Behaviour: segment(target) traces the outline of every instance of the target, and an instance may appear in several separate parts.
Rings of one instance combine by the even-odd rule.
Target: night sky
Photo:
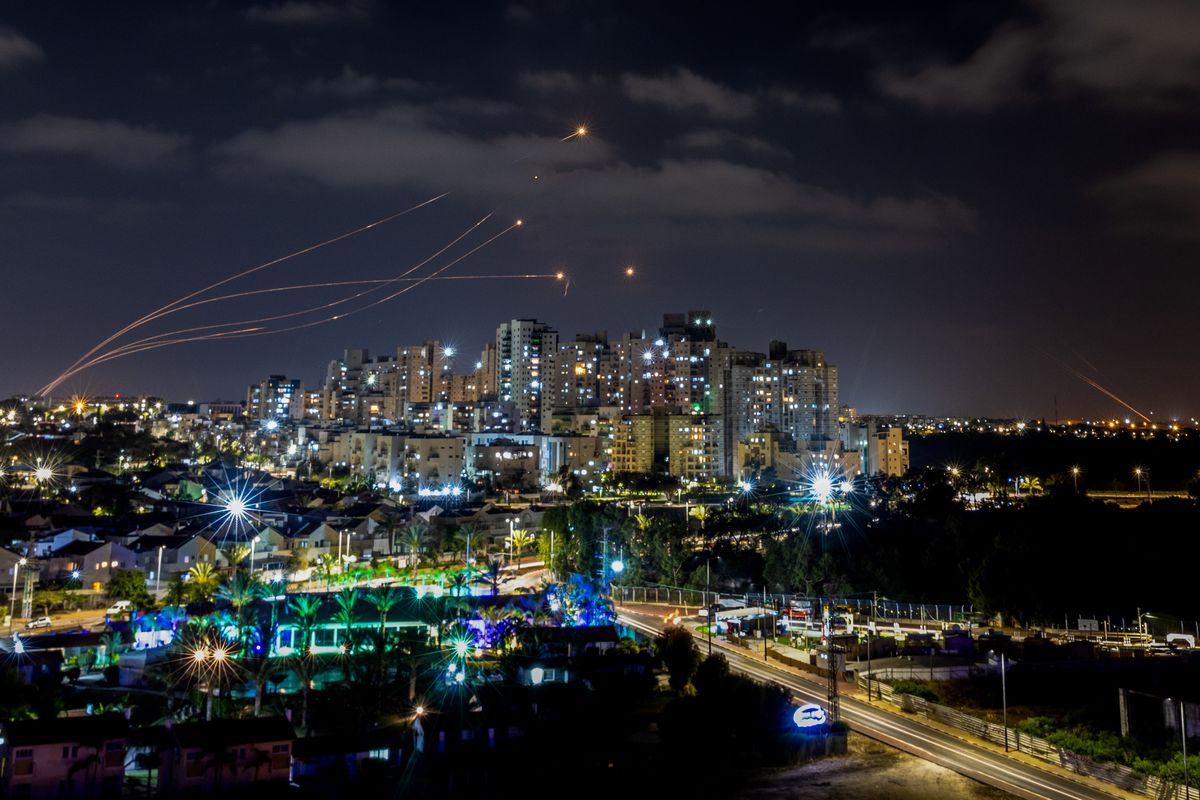
[[[1200,416],[1200,371],[1196,367],[1200,239],[1200,3],[1118,1],[914,4],[405,4],[296,2],[10,3],[0,5],[0,267],[4,330],[0,351],[0,395],[36,391],[109,333],[185,292],[447,192],[449,196],[407,216],[224,287],[222,291],[395,275],[430,255],[490,211],[495,216],[422,275],[523,217],[526,222],[444,274],[569,272],[569,294],[554,280],[433,282],[343,320],[277,335],[166,347],[101,364],[64,383],[61,392],[160,394],[176,399],[243,398],[247,382],[285,372],[314,386],[329,359],[354,345],[382,352],[433,337],[458,346],[471,362],[502,319],[537,316],[569,338],[578,332],[654,329],[665,311],[711,308],[720,339],[761,352],[772,338],[823,351],[841,368],[841,399],[865,411],[1037,416],[1060,417],[1132,415],[1075,374],[1090,378],[1156,419]],[[290,312],[345,297],[352,287],[265,295],[190,309],[129,337]],[[591,133],[562,142],[580,124]]]

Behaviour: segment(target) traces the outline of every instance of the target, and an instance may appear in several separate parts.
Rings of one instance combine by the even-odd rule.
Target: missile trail
[[[185,295],[134,321],[94,346],[73,363],[69,370],[108,344],[132,330],[158,318],[158,316],[178,305],[199,295],[230,282],[299,256],[307,254],[362,233],[411,213],[446,197],[449,193],[445,192],[408,208],[379,219],[355,229],[323,241],[316,243],[247,269]],[[39,394],[45,394],[54,388],[56,383],[47,385]]]
[[[382,279],[379,284],[369,289],[349,295],[340,299],[296,311],[257,318],[229,322],[215,323],[158,334],[121,346],[110,352],[115,352],[158,339],[203,330],[268,322],[291,318],[328,309],[357,299],[376,291],[387,285],[402,280],[415,271],[441,255],[475,230],[492,216],[493,211],[468,228],[443,247],[397,276],[387,279]],[[183,308],[182,306],[165,313],[172,313]]]
[[[1148,423],[1154,422],[1148,416],[1093,379],[1059,358],[1044,350],[1041,350],[1042,354],[1055,361],[1073,376],[1116,402]]]
[[[513,224],[428,275],[417,279],[411,284],[387,296],[350,311],[295,325],[272,329],[258,327],[219,332],[198,336],[149,342],[138,345],[127,345],[127,349],[117,348],[94,358],[69,370],[57,379],[55,385],[86,369],[108,361],[146,351],[177,344],[218,339],[230,339],[269,335],[309,328],[344,318],[379,305],[416,288],[477,252],[521,225],[521,220]],[[384,279],[389,283],[396,279]]]
[[[244,291],[198,301],[173,309],[172,313],[205,304],[272,293],[319,288],[328,288],[341,286],[423,282],[426,278],[403,277],[405,278],[366,279],[312,283]],[[305,311],[291,314],[238,322],[215,323],[155,334],[109,350],[109,354],[122,351],[139,345],[173,336],[221,327],[265,321],[300,315]],[[544,279],[563,280],[562,273],[535,273],[513,274],[439,275],[430,279],[439,281],[480,280],[517,280]]]

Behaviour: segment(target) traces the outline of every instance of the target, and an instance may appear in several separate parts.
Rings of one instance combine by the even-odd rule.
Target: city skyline
[[[714,24],[716,7],[699,7],[682,25],[696,36],[654,37],[677,22],[659,10],[608,8],[577,16],[532,4],[478,11],[468,26],[425,8],[416,24],[382,4],[291,2],[115,11],[77,4],[55,19],[15,6],[0,19],[0,81],[11,98],[0,121],[1,226],[7,293],[10,336],[0,351],[0,395],[35,391],[110,332],[178,295],[450,191],[430,207],[248,280],[246,290],[337,278],[381,278],[422,258],[490,211],[499,230],[521,217],[527,224],[453,269],[457,274],[568,274],[570,287],[557,280],[440,282],[346,320],[268,338],[184,344],[98,365],[63,386],[66,392],[240,397],[246,382],[275,371],[316,379],[316,363],[343,349],[439,339],[473,351],[503,318],[541,318],[563,333],[641,330],[667,308],[711,308],[727,342],[760,351],[772,337],[824,351],[842,370],[842,396],[863,411],[1063,418],[1128,415],[1108,391],[1156,420],[1196,417],[1197,380],[1187,366],[1196,191],[1190,139],[1194,11],[1175,4],[1169,22],[1153,8],[1102,2],[1086,15],[1056,2],[817,12],[774,30],[765,11]]]

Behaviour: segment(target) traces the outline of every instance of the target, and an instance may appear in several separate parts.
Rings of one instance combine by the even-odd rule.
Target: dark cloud
[[[359,98],[369,96],[382,91],[418,91],[424,87],[418,82],[410,79],[393,77],[387,78],[359,72],[347,64],[341,72],[331,78],[314,78],[306,84],[305,88],[310,94],[349,98]]]
[[[0,149],[16,153],[81,155],[102,163],[123,167],[143,168],[162,165],[186,146],[188,140],[185,136],[132,125],[116,120],[95,120],[42,114],[31,118],[0,126]]]
[[[1037,21],[1003,24],[963,61],[933,61],[912,69],[889,65],[879,70],[876,77],[880,89],[889,96],[930,108],[985,111],[1040,96],[1082,93],[1115,103],[1134,106],[1167,105],[1194,102],[1200,85],[1200,6],[1186,0],[1149,0],[1133,3],[1122,0],[1093,0],[1084,4],[1067,0],[1042,0],[1034,4]]]
[[[249,6],[246,12],[247,18],[255,22],[282,25],[306,25],[315,26],[360,21],[368,17],[373,8],[373,3],[352,1],[343,3],[321,2],[314,0],[289,0],[280,3]]]
[[[793,159],[792,154],[784,148],[770,143],[756,136],[747,136],[729,130],[717,129],[702,129],[689,132],[676,140],[682,147],[694,150],[721,150],[730,149],[756,155],[787,159]]]
[[[1010,26],[998,32],[964,62],[957,64],[930,64],[914,72],[907,72],[891,67],[882,69],[877,77],[881,90],[892,97],[929,108],[946,108],[958,110],[987,111],[1008,103],[1016,102],[1025,98],[1025,73],[1036,50],[1035,35],[1030,31]]]
[[[696,110],[716,119],[739,119],[751,116],[755,110],[755,101],[752,96],[733,91],[686,68],[680,67],[670,73],[659,76],[647,76],[627,73],[621,77],[621,84],[625,96],[636,102],[657,105],[672,111]]]
[[[1099,183],[1095,189],[1095,195],[1110,208],[1120,230],[1136,236],[1200,241],[1200,152],[1190,151],[1162,154],[1122,174]]]
[[[45,57],[42,49],[34,42],[16,31],[5,27],[0,27],[0,68],[11,68],[28,62],[41,61]]]
[[[541,72],[524,72],[519,77],[519,82],[522,87],[538,94],[565,94],[579,92],[584,85],[584,81],[565,71],[543,71]]]
[[[231,175],[257,170],[309,178],[337,187],[411,186],[432,192],[450,191],[501,200],[512,196],[531,171],[523,163],[544,165],[564,186],[571,214],[586,216],[593,226],[629,217],[690,222],[720,229],[723,223],[758,219],[763,229],[829,226],[830,232],[857,235],[878,231],[925,234],[958,232],[971,226],[974,215],[963,202],[947,197],[856,196],[810,184],[782,173],[717,157],[664,158],[647,165],[630,164],[600,140],[573,143],[512,133],[472,138],[445,127],[445,116],[411,105],[393,105],[386,109],[290,123],[275,129],[248,131],[219,146],[218,153],[229,160]],[[755,155],[786,155],[786,151],[755,138],[717,130],[701,130],[683,136],[679,144],[690,150],[732,150]],[[459,113],[474,106],[463,100],[453,111]]]
[[[836,114],[842,112],[842,104],[834,95],[826,93],[803,93],[785,89],[775,89],[768,92],[768,97],[786,108],[810,113],[825,114]]]

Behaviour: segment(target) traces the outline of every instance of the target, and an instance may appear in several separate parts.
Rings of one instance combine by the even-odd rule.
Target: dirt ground
[[[795,767],[762,773],[748,781],[736,797],[740,800],[798,800],[802,798],[819,798],[823,800],[856,800],[860,798],[875,800],[926,800],[934,797],[949,800],[999,800],[1013,796],[856,734],[850,734],[847,756],[831,757]]]

